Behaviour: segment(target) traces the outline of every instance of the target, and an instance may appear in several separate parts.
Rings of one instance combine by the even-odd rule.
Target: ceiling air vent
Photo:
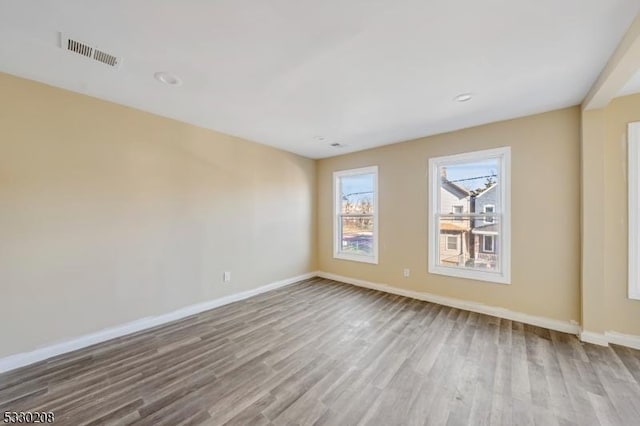
[[[114,68],[119,68],[121,62],[121,58],[97,48],[96,46],[90,44],[68,36],[63,33],[60,33],[60,47],[68,51],[76,53],[93,60]]]
[[[67,39],[67,50],[80,54],[87,57],[91,58],[93,53],[93,48],[85,44],[72,39]]]
[[[95,49],[93,58],[98,61],[113,67],[118,65],[118,58],[112,55],[97,49]]]

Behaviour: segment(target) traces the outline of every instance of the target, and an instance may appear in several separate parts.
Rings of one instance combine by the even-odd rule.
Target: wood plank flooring
[[[163,326],[71,353],[0,376],[0,411],[54,411],[57,424],[216,425],[481,425],[640,425],[640,352],[622,347],[605,348],[579,342],[574,336],[506,320],[315,278]]]

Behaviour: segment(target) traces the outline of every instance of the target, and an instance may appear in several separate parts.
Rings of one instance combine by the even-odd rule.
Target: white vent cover
[[[121,64],[121,58],[96,47],[95,45],[81,41],[77,38],[71,37],[63,33],[60,33],[60,47],[65,50],[84,56],[90,59],[104,64],[117,69]]]

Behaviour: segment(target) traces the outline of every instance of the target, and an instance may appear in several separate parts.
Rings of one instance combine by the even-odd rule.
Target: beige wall
[[[640,302],[627,299],[627,223],[626,124],[640,119],[640,95],[615,99],[606,109],[583,112],[576,107],[478,127],[316,161],[179,122],[0,73],[0,291],[3,297],[0,357],[26,351],[152,315],[156,315],[318,269],[335,274],[492,305],[560,320],[581,320],[588,331],[612,331],[640,335]],[[430,157],[500,147],[512,147],[512,285],[505,285],[427,274],[427,162]],[[380,215],[380,263],[376,265],[332,259],[332,171],[379,165]],[[582,252],[583,282],[580,290],[581,247],[580,214],[584,222]],[[224,270],[232,271],[232,284],[220,282]],[[402,278],[403,268],[411,268],[411,278]]]
[[[295,276],[315,269],[315,162],[299,156],[135,110],[0,73],[0,292],[2,302],[0,328],[0,357],[29,350],[80,335]],[[232,283],[220,283],[224,270],[232,271]]]
[[[605,110],[606,133],[604,163],[604,180],[603,204],[605,208],[604,233],[604,274],[607,326],[606,331],[615,331],[629,334],[640,335],[640,301],[627,298],[628,281],[628,232],[627,137],[627,123],[640,121],[640,94],[614,99]]]
[[[580,109],[576,107],[463,130],[318,161],[318,266],[320,270],[341,275],[395,286],[401,288],[469,300],[560,320],[579,320],[580,226]],[[427,162],[430,157],[501,147],[512,146],[512,285],[504,285],[436,275],[427,273]],[[332,171],[371,165],[379,165],[380,230],[379,264],[375,265],[332,259]],[[411,268],[411,278],[402,278],[402,268]]]
[[[603,197],[605,190],[604,176],[605,172],[605,145],[606,123],[604,111],[600,110],[582,111],[581,129],[582,133],[581,142],[581,239],[582,243],[581,276],[581,324],[584,329],[593,332],[602,333],[606,331],[607,326],[606,321],[605,290],[604,286],[605,272],[604,262],[605,236],[605,207]]]

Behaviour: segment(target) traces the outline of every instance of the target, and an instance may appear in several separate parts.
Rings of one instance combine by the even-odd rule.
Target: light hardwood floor
[[[559,425],[640,425],[640,352],[621,347],[605,348],[578,342],[577,337],[519,323],[316,278],[194,316],[171,324],[115,340],[8,373],[0,376],[0,411],[54,411],[57,424],[139,424],[144,425],[211,424],[420,425],[515,424]]]

